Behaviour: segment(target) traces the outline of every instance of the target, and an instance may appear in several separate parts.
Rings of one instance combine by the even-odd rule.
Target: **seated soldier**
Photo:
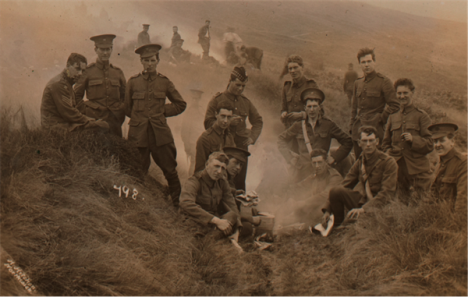
[[[184,41],[185,40],[181,39],[177,41],[176,40],[175,46],[171,47],[169,50],[170,62],[177,64],[182,63],[189,63],[191,54],[187,51],[183,49],[182,48]]]
[[[199,172],[205,168],[205,164],[208,158],[213,152],[220,151],[226,146],[235,146],[234,137],[230,132],[228,128],[229,128],[233,116],[234,106],[232,102],[228,100],[223,100],[218,102],[215,113],[216,121],[213,125],[201,134],[197,141],[196,145],[195,172]]]
[[[351,219],[357,219],[360,215],[372,209],[379,208],[389,201],[395,194],[396,190],[398,166],[393,158],[378,150],[377,148],[379,141],[376,128],[371,126],[362,126],[359,130],[360,139],[359,144],[363,152],[347,174],[341,185],[331,189],[328,200],[322,210],[324,213],[322,220],[323,227],[326,227],[331,214],[335,217],[334,225],[338,226],[344,221],[345,215],[345,207],[350,210],[346,216]]]
[[[83,129],[98,129],[102,131],[109,131],[109,124],[101,120],[95,120],[81,113],[76,107],[75,95],[73,87],[86,68],[87,62],[85,57],[76,53],[72,53],[68,58],[66,67],[61,73],[50,80],[45,87],[42,98],[41,109],[41,125],[46,128],[59,130],[68,132]]]
[[[227,165],[229,161],[227,155],[221,152],[214,152],[209,157],[204,170],[197,173],[188,179],[182,188],[182,192],[180,196],[180,209],[181,213],[186,214],[189,218],[197,223],[197,227],[198,233],[205,235],[212,233],[211,235],[218,239],[224,236],[228,236],[234,243],[237,248],[238,234],[239,229],[242,225],[236,204],[228,183],[224,178]]]
[[[224,147],[223,149],[224,153],[228,156],[229,160],[226,172],[227,173],[226,178],[228,180],[231,191],[234,197],[240,194],[245,194],[244,190],[236,189],[234,179],[239,173],[246,162],[248,157],[250,156],[250,152],[239,148],[233,147]],[[260,222],[260,218],[253,216],[257,216],[258,212],[255,207],[251,206],[245,206],[240,202],[236,200],[237,205],[241,216],[241,220],[245,228],[247,222],[254,225],[258,225]]]
[[[429,131],[431,131],[435,150],[440,158],[440,164],[437,172],[436,177],[431,189],[434,196],[441,201],[449,201],[452,205],[455,211],[466,216],[467,208],[467,157],[459,152],[455,149],[455,134],[459,127],[452,123],[440,123],[429,126]]]
[[[326,161],[330,165],[340,167],[339,173],[344,176],[351,166],[352,162],[348,156],[352,148],[352,141],[350,136],[343,131],[332,121],[324,116],[324,112],[322,106],[325,96],[323,92],[316,88],[307,88],[301,94],[301,98],[306,114],[306,119],[295,122],[285,131],[279,135],[278,144],[279,150],[290,165],[292,169],[292,175],[291,179],[293,183],[299,182],[308,176],[314,173],[310,160],[310,153],[315,149],[322,149],[329,153],[332,138],[334,138],[342,145],[335,151],[330,153]],[[297,144],[299,154],[294,152],[292,147]],[[291,142],[296,140],[296,144]]]

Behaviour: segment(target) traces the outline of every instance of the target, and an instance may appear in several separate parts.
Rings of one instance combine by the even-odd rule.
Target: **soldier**
[[[203,58],[208,58],[209,54],[211,36],[210,35],[210,21],[206,19],[205,23],[206,24],[199,29],[198,38],[199,36],[198,42],[201,46],[203,50]]]
[[[349,62],[348,66],[348,70],[345,74],[343,84],[343,90],[346,94],[348,98],[348,102],[351,107],[352,98],[353,94],[354,84],[358,76],[357,72],[353,70],[353,64]]]
[[[350,210],[346,216],[351,219],[356,219],[362,214],[374,208],[379,208],[389,201],[396,194],[397,174],[397,165],[394,159],[377,149],[379,141],[376,128],[371,126],[363,126],[359,129],[360,143],[363,153],[354,164],[339,187],[335,187],[330,190],[329,197],[326,204],[322,207],[323,215],[322,223],[325,228],[332,213],[335,216],[334,225],[339,226],[343,221],[345,217],[344,211],[345,207]]]
[[[449,201],[456,212],[466,216],[467,208],[467,157],[459,152],[455,149],[455,138],[458,125],[451,123],[440,123],[429,126],[429,131],[431,131],[435,150],[440,158],[440,163],[434,183],[432,185],[432,191],[435,197],[440,201]]]
[[[243,44],[240,48],[241,53],[245,58],[246,59],[245,63],[251,63],[255,69],[261,70],[261,66],[263,55],[263,50],[256,47],[245,47]]]
[[[181,137],[184,144],[185,151],[188,158],[190,162],[189,171],[189,175],[193,174],[195,167],[196,143],[198,138],[205,130],[202,123],[198,119],[204,118],[205,112],[200,106],[200,102],[203,92],[202,90],[191,89],[192,100],[184,113],[181,131]]]
[[[140,59],[143,66],[143,71],[129,79],[125,99],[126,113],[131,119],[129,123],[129,131],[128,140],[134,141],[140,152],[142,160],[142,165],[144,172],[147,172],[150,166],[150,154],[154,161],[162,170],[168,182],[170,193],[174,206],[178,206],[179,198],[181,187],[176,168],[177,164],[176,159],[176,149],[171,131],[166,121],[166,118],[178,115],[184,111],[186,107],[186,103],[173,84],[168,78],[155,70],[159,61],[159,51],[162,47],[157,44],[148,44],[136,49],[134,52],[140,55]],[[166,104],[166,96],[172,103]]]
[[[88,116],[95,119],[101,119],[107,122],[110,128],[110,133],[122,137],[122,131],[121,127],[125,119],[124,103],[126,80],[123,71],[109,62],[113,48],[113,39],[117,36],[110,34],[92,36],[90,39],[95,42],[95,51],[97,55],[96,63],[89,64],[86,70],[75,86],[75,90],[78,106],[83,113]],[[83,99],[86,90],[87,100],[83,100]]]
[[[138,34],[138,38],[137,47],[140,47],[147,44],[150,44],[150,37],[148,32],[150,24],[143,24],[143,31],[142,31]]]
[[[218,102],[228,99],[234,104],[234,110],[233,114],[237,115],[231,119],[230,130],[234,135],[234,139],[236,147],[247,150],[249,145],[255,144],[262,130],[263,124],[262,116],[258,112],[256,108],[250,100],[242,94],[248,81],[248,77],[243,67],[234,67],[234,68],[230,76],[230,80],[227,89],[222,93],[217,93],[209,103],[207,109],[204,123],[205,129],[210,128],[216,120],[216,113],[215,113]],[[236,178],[235,182],[237,189],[241,189],[245,190],[245,182],[247,170],[247,162],[242,170]],[[252,127],[251,129],[247,129],[246,123],[247,117]]]
[[[173,36],[171,40],[171,48],[175,46],[176,45],[178,41],[182,40],[181,36],[178,32],[178,28],[177,26],[173,26]]]
[[[201,134],[197,141],[196,148],[196,155],[195,172],[201,171],[205,168],[205,164],[209,156],[216,151],[222,151],[223,147],[228,146],[235,146],[233,135],[228,130],[233,114],[234,107],[231,101],[226,99],[218,102],[216,109],[216,122],[209,128]]]
[[[278,140],[278,148],[287,162],[292,165],[292,172],[291,181],[295,183],[300,181],[314,173],[314,171],[309,157],[312,150],[318,149],[322,149],[329,153],[332,138],[334,138],[342,145],[335,151],[330,153],[326,160],[329,165],[335,166],[339,165],[341,173],[344,177],[353,163],[348,157],[353,145],[350,136],[343,131],[332,121],[324,116],[322,104],[325,99],[325,95],[320,89],[314,88],[306,88],[300,95],[302,105],[305,110],[306,118],[300,121],[296,121],[290,128],[280,134]],[[298,152],[293,151],[296,146],[298,148]]]
[[[76,108],[75,95],[72,87],[82,74],[83,70],[86,69],[87,59],[83,56],[73,52],[68,58],[66,67],[61,73],[50,80],[44,89],[41,106],[41,123],[44,128],[54,129],[68,132],[83,129],[92,129],[97,128],[103,131],[109,131],[109,125],[105,122],[101,120],[95,120],[84,115]]]
[[[286,67],[293,81],[285,81],[282,93],[282,102],[281,119],[287,130],[295,121],[306,119],[306,114],[304,111],[300,96],[303,90],[307,88],[319,88],[315,81],[304,76],[304,66],[302,57],[295,55],[288,56],[286,63]]]
[[[413,105],[413,97],[415,88],[413,82],[409,79],[403,78],[396,81],[394,85],[400,105],[400,110],[389,117],[382,146],[384,152],[395,158],[398,165],[398,180],[399,188],[405,192],[412,190],[423,191],[429,190],[431,182],[430,162],[427,155],[433,150],[433,142],[430,131],[427,129],[431,124],[431,120],[427,114]]]
[[[358,52],[357,57],[365,77],[358,78],[355,82],[353,91],[352,108],[352,112],[350,124],[350,133],[352,136],[354,147],[355,157],[358,158],[362,151],[358,143],[359,139],[359,128],[363,125],[367,125],[374,126],[377,130],[377,135],[379,139],[383,139],[384,133],[384,126],[386,123],[389,115],[399,110],[399,103],[396,97],[394,88],[390,79],[375,71],[375,55],[373,50],[368,48],[363,48]]]
[[[240,248],[237,244],[239,233],[239,229],[242,225],[235,201],[231,193],[228,183],[224,178],[228,161],[228,157],[223,152],[215,152],[209,156],[204,170],[195,174],[187,180],[183,187],[180,197],[180,212],[186,215],[193,221],[197,223],[196,228],[198,234],[207,235],[210,233],[217,239],[228,236],[236,247]],[[212,226],[215,226],[215,231]]]
[[[226,60],[229,64],[231,60],[232,61],[234,60],[230,58],[232,54],[237,56],[237,52],[239,48],[242,43],[242,40],[236,32],[235,34],[235,29],[231,27],[229,27],[228,26],[226,34],[225,32],[223,36],[223,41],[225,44],[225,54]]]
[[[181,48],[185,40],[181,39],[180,40],[176,42],[176,45],[170,48],[169,51],[170,58],[170,62],[175,64],[184,63],[190,63],[190,59],[191,55],[190,52],[187,51]]]

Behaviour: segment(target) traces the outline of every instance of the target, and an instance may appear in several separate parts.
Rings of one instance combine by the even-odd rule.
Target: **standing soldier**
[[[318,87],[315,81],[304,76],[304,65],[302,57],[295,55],[288,56],[286,63],[286,68],[292,79],[292,81],[285,81],[282,93],[282,102],[281,119],[287,129],[296,121],[306,119],[306,115],[300,98],[302,91],[308,88],[318,88]]]
[[[78,106],[83,113],[88,116],[95,119],[101,119],[107,122],[110,128],[110,133],[122,137],[122,131],[121,127],[125,119],[124,104],[126,81],[123,71],[109,62],[113,48],[113,40],[116,36],[112,34],[107,34],[90,37],[90,40],[95,41],[95,51],[97,55],[96,63],[89,64],[87,68],[75,86],[76,99]],[[85,92],[88,100],[83,99]]]
[[[140,59],[143,66],[143,72],[131,77],[128,82],[125,99],[126,113],[131,119],[129,123],[129,134],[128,139],[135,142],[141,155],[143,170],[147,172],[151,164],[150,154],[154,161],[162,170],[168,182],[170,193],[174,206],[178,206],[181,187],[176,168],[177,164],[176,159],[176,149],[171,131],[166,121],[166,117],[176,116],[184,111],[186,107],[186,103],[176,89],[173,83],[166,77],[156,71],[156,67],[160,60],[159,55],[160,45],[156,44],[149,44],[138,48],[134,52],[140,55]],[[166,96],[172,103],[166,104]]]
[[[44,89],[41,106],[41,123],[44,128],[70,132],[82,129],[92,129],[97,128],[107,132],[109,128],[108,124],[104,121],[92,119],[84,115],[76,108],[75,95],[72,87],[82,74],[82,72],[86,67],[87,61],[85,57],[76,53],[72,53],[68,58],[66,67],[61,73],[50,80]]]
[[[455,134],[458,129],[458,125],[451,123],[440,123],[431,125],[429,129],[432,133],[432,137],[434,140],[434,148],[440,158],[440,165],[436,175],[436,178],[432,186],[432,191],[435,197],[441,201],[446,201],[450,202],[457,213],[465,216],[466,222],[467,206],[467,157],[459,152],[455,149]]]
[[[229,100],[234,103],[234,110],[233,114],[237,115],[231,119],[230,130],[234,135],[235,146],[248,151],[248,146],[254,144],[260,135],[263,125],[263,121],[262,117],[258,112],[256,108],[250,100],[242,94],[248,81],[247,75],[243,67],[234,67],[234,68],[230,76],[230,80],[227,89],[222,93],[217,93],[209,103],[207,109],[204,123],[205,129],[209,129],[216,121],[216,110],[217,106],[220,101]],[[247,171],[247,162],[236,178],[236,185],[237,189],[245,190],[245,182]],[[247,117],[252,126],[251,129],[247,129],[246,123]]]
[[[399,188],[405,192],[412,190],[423,191],[429,190],[431,182],[430,163],[427,155],[433,151],[433,142],[430,131],[427,129],[431,124],[431,120],[427,114],[413,105],[412,98],[414,94],[415,87],[410,79],[403,78],[396,81],[394,85],[397,97],[400,103],[400,111],[390,115],[388,121],[382,146],[384,152],[395,158],[399,167],[398,172],[398,180]]]
[[[384,132],[384,127],[390,114],[395,113],[399,108],[399,103],[396,98],[395,90],[390,79],[375,71],[375,57],[374,50],[367,48],[363,48],[358,52],[357,57],[362,69],[364,76],[356,80],[354,86],[352,104],[352,113],[350,123],[350,133],[352,136],[356,160],[362,151],[359,145],[359,128],[364,125],[369,125],[377,128],[377,137],[383,140]]]
[[[148,44],[150,44],[150,37],[148,32],[150,24],[143,24],[143,31],[141,31],[138,35],[138,39],[137,46],[139,47]]]
[[[210,21],[206,19],[205,23],[206,24],[199,29],[198,38],[199,36],[198,42],[201,46],[203,50],[203,58],[208,58],[209,54],[211,36],[210,35]]]
[[[178,28],[177,26],[173,26],[173,36],[171,40],[171,48],[175,46],[176,44],[177,46],[178,41],[180,41],[182,39],[180,34],[178,32]]]
[[[353,64],[349,63],[348,67],[348,71],[346,73],[344,77],[343,86],[343,90],[346,94],[348,98],[348,104],[351,106],[354,84],[358,76],[357,72],[353,70]]]
[[[188,159],[190,163],[189,170],[189,177],[193,174],[195,167],[196,143],[198,138],[205,130],[202,124],[199,119],[204,118],[205,112],[200,105],[200,101],[203,93],[201,90],[191,89],[192,101],[188,105],[187,109],[184,113],[183,118],[181,132],[181,137],[184,144],[185,151]]]

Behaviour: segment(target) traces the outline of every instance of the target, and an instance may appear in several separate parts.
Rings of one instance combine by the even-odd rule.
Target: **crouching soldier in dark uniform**
[[[242,225],[235,201],[227,181],[224,177],[226,173],[226,168],[229,161],[228,157],[222,152],[214,152],[209,157],[204,170],[195,174],[187,180],[183,187],[180,197],[180,212],[186,215],[193,221],[197,222],[197,232],[201,235],[206,235],[209,233],[217,239],[227,236],[237,244],[239,233],[239,229]]]
[[[465,216],[466,222],[467,204],[467,157],[459,152],[455,149],[455,134],[459,127],[452,123],[440,123],[431,125],[429,129],[432,133],[432,137],[434,140],[434,148],[440,158],[440,163],[435,180],[432,186],[432,194],[440,201],[449,201],[456,212]]]
[[[334,222],[334,226],[339,226],[343,221],[345,217],[345,207],[350,210],[347,215],[348,218],[357,219],[360,215],[373,209],[379,208],[388,202],[396,193],[397,178],[398,166],[393,158],[378,150],[379,139],[377,136],[377,128],[370,126],[362,126],[359,131],[360,137],[359,143],[363,152],[354,164],[346,176],[341,185],[330,190],[329,197],[326,204],[322,209],[324,213],[322,221],[323,226],[326,227],[331,214],[335,217]]]
[[[390,115],[387,124],[382,146],[384,152],[395,158],[398,165],[398,183],[400,190],[405,193],[404,197],[408,196],[409,192],[414,190],[421,193],[421,194],[429,190],[431,183],[430,163],[427,155],[433,151],[433,142],[430,131],[427,129],[431,124],[431,120],[426,112],[414,106],[412,99],[415,87],[410,79],[398,79],[394,85],[398,99],[400,103],[400,110]]]
[[[41,125],[45,128],[68,132],[83,129],[98,129],[105,131],[109,131],[109,125],[105,122],[101,120],[95,120],[84,115],[76,108],[75,94],[72,87],[79,78],[86,67],[87,61],[85,57],[76,53],[72,53],[67,60],[67,66],[61,73],[50,80],[44,89],[41,106]]]
[[[312,150],[319,149],[329,152],[332,138],[335,138],[341,145],[338,149],[330,153],[326,160],[329,165],[336,166],[338,171],[344,176],[352,165],[352,160],[349,154],[352,148],[353,144],[350,136],[343,131],[332,121],[324,116],[322,104],[325,99],[325,95],[321,90],[314,88],[308,88],[301,93],[302,105],[305,110],[306,118],[303,120],[294,122],[292,126],[280,134],[278,140],[278,148],[287,162],[291,165],[291,181],[295,183],[300,181],[315,172],[310,161],[310,154]],[[294,147],[298,147],[298,153],[294,152]]]
[[[113,39],[117,36],[110,34],[91,37],[90,39],[95,42],[95,51],[98,56],[96,63],[91,63],[75,86],[78,107],[86,115],[95,119],[101,119],[107,122],[110,128],[110,133],[122,137],[122,131],[121,127],[125,119],[124,103],[126,80],[121,69],[109,63],[113,48]],[[88,101],[82,100],[86,91]]]
[[[129,141],[134,141],[141,154],[143,170],[147,172],[150,166],[150,154],[155,163],[161,168],[168,183],[173,205],[178,206],[180,192],[181,188],[176,166],[176,149],[171,131],[166,121],[166,117],[175,116],[182,113],[186,107],[186,103],[173,84],[168,78],[156,71],[157,64],[159,63],[159,51],[162,47],[157,44],[149,44],[138,48],[134,51],[140,55],[144,71],[132,77],[128,81],[125,99],[126,113],[131,119],[129,123],[129,133],[128,137]],[[172,103],[166,104],[166,96]]]

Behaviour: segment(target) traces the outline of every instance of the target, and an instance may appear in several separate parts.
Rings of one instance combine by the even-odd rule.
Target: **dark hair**
[[[155,54],[158,61],[160,61],[159,52],[158,52]],[[140,61],[141,60],[148,58],[150,57],[142,58],[144,57],[140,57]]]
[[[229,162],[229,159],[227,155],[225,153],[217,151],[218,152],[213,152],[213,153],[209,155],[207,162],[206,160],[206,165],[207,165],[214,159],[226,164],[227,166]]]
[[[219,113],[221,109],[225,109],[230,111],[234,111],[234,107],[235,108],[233,104],[230,100],[223,100],[219,102],[218,103],[216,109],[216,113]]]
[[[375,63],[375,56],[374,49],[367,48],[363,48],[361,49],[360,49],[357,55],[358,62],[360,63],[360,58],[361,58],[367,55],[371,54],[372,55],[372,59]]]
[[[87,59],[83,55],[76,53],[71,53],[67,60],[67,65],[74,65],[76,63],[83,63],[87,64]]]
[[[280,79],[282,79],[285,75],[289,73],[288,66],[288,64],[292,62],[297,63],[302,67],[304,67],[304,65],[302,57],[298,55],[294,54],[292,55],[291,55],[286,58],[284,66],[282,71],[280,75]]]
[[[374,134],[378,139],[377,130],[375,127],[371,126],[361,126],[358,131],[359,135],[359,139],[361,139],[362,132],[363,133],[364,133],[369,136],[369,135]]]
[[[415,87],[411,79],[405,78],[401,78],[396,81],[395,80],[394,86],[395,90],[396,90],[398,86],[405,86],[409,88],[413,93],[415,89]]]
[[[326,151],[322,149],[316,149],[312,150],[310,154],[310,158],[321,156],[322,156],[324,160],[326,159],[327,155],[328,155]]]

